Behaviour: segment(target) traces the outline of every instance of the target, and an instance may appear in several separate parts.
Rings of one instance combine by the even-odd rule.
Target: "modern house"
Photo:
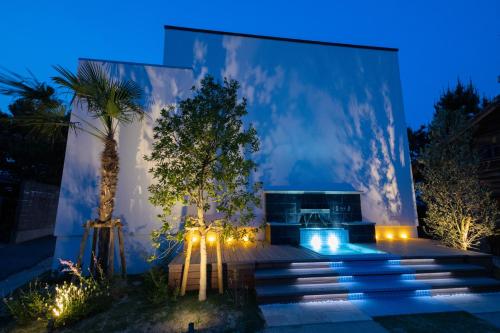
[[[261,150],[253,157],[260,166],[253,179],[264,182],[264,204],[254,225],[268,222],[267,235],[272,244],[298,244],[315,235],[318,228],[329,228],[341,241],[375,242],[375,229],[380,237],[413,237],[417,223],[397,54],[397,49],[310,41],[219,32],[166,26],[164,64],[154,65],[84,59],[79,62],[94,61],[108,67],[113,77],[132,79],[143,87],[149,101],[147,113],[151,116],[142,123],[120,128],[119,135],[120,172],[115,215],[124,222],[129,269],[137,273],[146,267],[143,260],[150,251],[149,240],[150,231],[158,226],[157,210],[148,201],[148,187],[151,182],[148,163],[142,157],[150,152],[154,121],[162,108],[189,95],[192,86],[208,73],[221,80],[225,77],[237,80],[241,85],[240,95],[248,100],[248,114],[246,121],[256,127],[261,143]],[[55,258],[73,258],[77,252],[83,223],[95,215],[97,204],[100,142],[87,135],[71,133],[68,142],[56,227],[57,245]],[[175,214],[182,214],[182,206]]]
[[[91,61],[107,67],[112,77],[133,80],[145,90],[148,117],[142,122],[120,127],[118,137],[120,168],[115,214],[124,223],[125,245],[128,273],[140,273],[148,267],[146,259],[151,253],[150,232],[159,226],[156,216],[160,211],[148,202],[148,187],[151,183],[150,166],[143,157],[151,152],[154,123],[163,108],[187,97],[207,73],[219,79],[230,78],[240,82],[240,97],[246,97],[248,104],[246,123],[255,125],[262,147],[252,158],[260,165],[252,179],[263,182],[263,205],[256,213],[255,226],[265,223],[265,232],[260,233],[261,245],[239,244],[237,250],[223,251],[225,283],[234,284],[241,280],[256,286],[259,301],[300,300],[309,297],[350,297],[365,293],[385,293],[389,290],[410,294],[430,294],[430,290],[487,290],[500,287],[499,281],[483,276],[490,269],[470,263],[479,263],[490,268],[491,256],[443,248],[416,239],[417,219],[402,97],[397,49],[270,37],[166,26],[163,65],[153,65],[103,60],[80,59],[80,63]],[[58,265],[57,258],[76,259],[85,221],[95,218],[98,201],[99,155],[103,145],[90,135],[69,133],[55,232],[57,238],[54,267]],[[182,251],[169,265],[169,284],[178,284],[183,267]],[[191,208],[178,205],[172,212],[173,222],[189,213]],[[72,116],[95,122],[76,106]],[[190,271],[199,270],[199,257],[194,251]],[[356,284],[357,275],[374,277],[373,282]],[[456,272],[478,278],[450,279]],[[197,288],[196,274],[188,283],[188,289]],[[209,268],[210,284],[215,285],[215,272]],[[209,266],[214,257],[209,245]]]

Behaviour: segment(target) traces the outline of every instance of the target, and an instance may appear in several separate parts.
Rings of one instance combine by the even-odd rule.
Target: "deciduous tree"
[[[207,268],[207,252],[206,245],[208,231],[216,232],[218,242],[228,234],[238,235],[234,226],[245,226],[254,216],[254,207],[259,204],[259,195],[260,183],[251,181],[251,174],[256,168],[256,164],[250,156],[259,149],[259,141],[255,129],[251,126],[245,129],[242,119],[247,113],[245,99],[239,100],[237,94],[239,84],[235,81],[224,80],[223,85],[215,81],[210,75],[202,80],[199,89],[193,88],[193,96],[182,101],[176,106],[163,109],[154,129],[153,153],[145,158],[155,163],[151,170],[155,183],[149,187],[152,203],[163,208],[162,229],[165,233],[170,229],[172,221],[170,217],[173,206],[179,202],[193,207],[195,212],[186,216],[184,231],[178,234],[187,241],[188,249],[184,273],[187,277],[193,236],[199,238],[200,258],[200,277],[199,300],[203,302],[206,298]],[[210,211],[221,218],[208,220],[206,214]],[[185,291],[187,279],[183,278],[181,291]]]

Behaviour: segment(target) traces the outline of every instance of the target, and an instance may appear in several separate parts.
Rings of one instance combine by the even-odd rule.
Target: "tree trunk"
[[[184,268],[182,278],[180,294],[182,296],[184,296],[186,292],[187,282],[188,275],[189,271],[191,257],[192,247],[192,241],[191,239],[193,235],[193,232],[191,231],[186,239],[188,246],[185,258]]]
[[[199,301],[205,301],[206,299],[207,279],[207,261],[206,238],[206,231],[203,229],[200,233],[200,276],[199,297]]]
[[[217,270],[218,288],[219,294],[223,294],[223,272],[222,261],[221,248],[221,244],[220,233],[217,233],[216,247],[217,257]]]
[[[119,165],[119,159],[117,149],[117,144],[112,135],[108,135],[107,140],[106,138],[104,149],[101,155],[101,170],[99,212],[99,223],[105,223],[111,220],[114,208],[114,203],[118,179]],[[109,248],[110,232],[110,228],[99,228],[98,255],[98,263],[106,275],[108,271]]]

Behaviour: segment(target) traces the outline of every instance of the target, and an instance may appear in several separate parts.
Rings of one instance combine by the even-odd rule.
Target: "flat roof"
[[[384,47],[376,46],[360,45],[344,43],[337,43],[322,41],[300,39],[270,36],[259,35],[243,33],[239,33],[197,28],[183,27],[171,25],[165,25],[164,27],[165,29],[185,31],[206,33],[211,34],[225,35],[243,37],[281,41],[292,42],[297,43],[312,44],[330,46],[334,46],[354,48],[376,50],[397,52],[399,50],[396,48]]]
[[[100,59],[94,58],[80,57],[79,56],[78,61],[80,61],[101,62],[119,64],[140,66],[157,67],[174,69],[191,70],[192,72],[193,68],[191,67],[174,66],[170,66],[159,64],[143,63],[139,62],[123,61],[116,60]]]

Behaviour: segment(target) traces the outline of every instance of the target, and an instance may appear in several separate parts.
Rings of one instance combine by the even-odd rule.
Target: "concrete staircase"
[[[339,300],[360,299],[370,297],[400,297],[477,292],[500,291],[500,280],[493,278],[490,269],[482,265],[467,263],[467,258],[462,256],[434,258],[404,259],[400,260],[390,256],[384,257],[376,256],[345,259],[341,261],[262,263],[256,264],[255,277],[257,298],[260,304],[326,300]]]

